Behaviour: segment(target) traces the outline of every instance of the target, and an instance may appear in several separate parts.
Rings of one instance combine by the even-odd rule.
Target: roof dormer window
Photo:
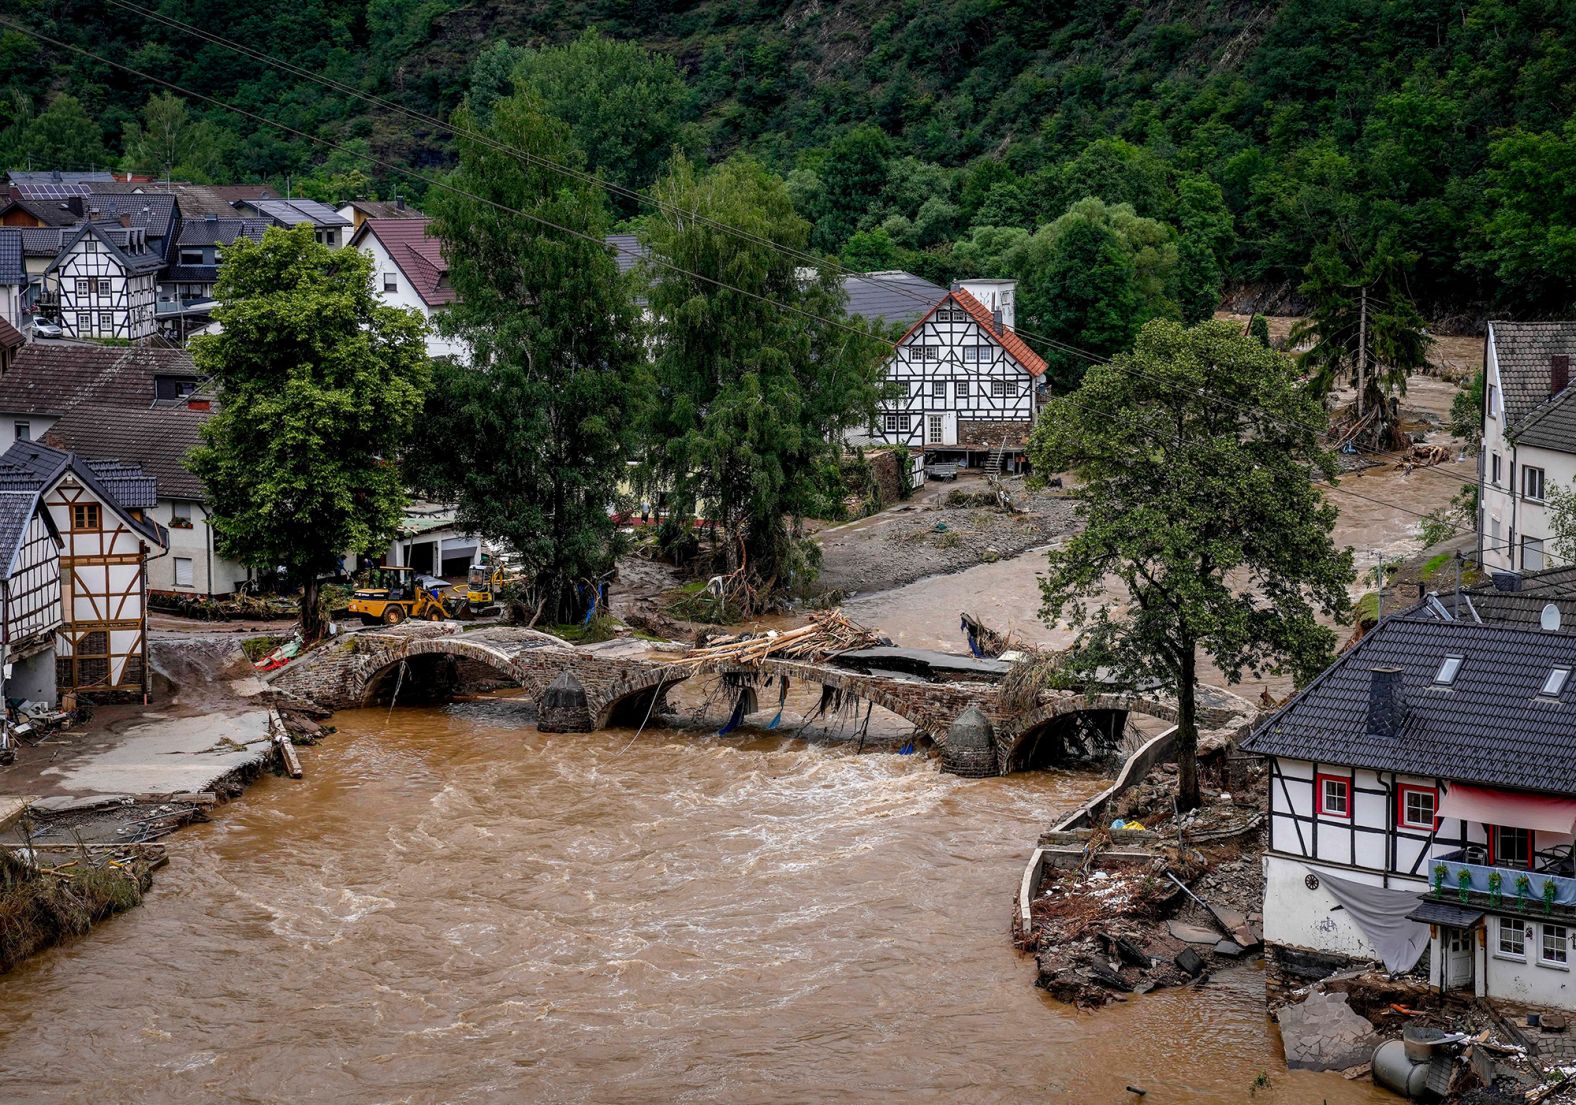
[[[1549,697],[1557,697],[1561,694],[1573,670],[1569,667],[1557,667],[1551,669],[1542,686],[1540,694]]]
[[[1459,655],[1449,655],[1444,658],[1433,681],[1436,686],[1452,686],[1465,658]]]

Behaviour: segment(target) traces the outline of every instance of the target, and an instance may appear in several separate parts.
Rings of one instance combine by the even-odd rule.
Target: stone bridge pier
[[[363,632],[323,645],[268,678],[281,694],[333,709],[366,705],[387,692],[410,685],[413,702],[420,682],[435,680],[437,672],[477,666],[526,691],[537,704],[539,729],[557,732],[588,732],[619,724],[634,726],[660,711],[669,689],[696,676],[720,677],[745,695],[771,679],[786,679],[796,685],[815,685],[882,708],[906,720],[939,747],[942,770],[969,776],[989,776],[1061,763],[1117,747],[1132,712],[1174,722],[1176,706],[1168,697],[1130,692],[1087,694],[1046,691],[1028,709],[1009,708],[995,683],[942,681],[888,674],[867,674],[830,664],[771,658],[746,667],[723,659],[696,664],[671,664],[577,648],[545,633],[498,626],[463,634],[455,623],[411,623],[392,630]],[[1210,687],[1200,709],[1200,728],[1234,731],[1252,721],[1254,708],[1236,696]]]

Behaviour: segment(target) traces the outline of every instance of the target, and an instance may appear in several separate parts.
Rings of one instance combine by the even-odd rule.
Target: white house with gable
[[[1038,387],[1047,365],[1015,332],[1015,280],[971,280],[956,284],[925,312],[898,341],[885,369],[889,395],[880,405],[876,426],[859,443],[903,445],[934,459],[955,459],[976,464],[993,451],[1003,451],[1009,468],[1021,461],[1041,398]]]
[[[144,228],[86,222],[64,237],[62,248],[46,273],[46,282],[55,295],[59,322],[69,338],[113,338],[135,340],[152,336],[156,330],[155,313],[158,274],[165,264],[162,255],[150,248]]]
[[[381,218],[364,218],[348,243],[370,256],[374,267],[374,290],[387,305],[416,310],[428,323],[427,349],[430,357],[450,357],[461,363],[470,363],[470,350],[465,342],[440,334],[438,324],[443,312],[458,299],[449,279],[447,263],[442,254],[441,243],[427,232],[431,221],[425,217]]]
[[[1572,388],[1571,364],[1576,354],[1576,322],[1493,322],[1488,323],[1484,359],[1485,388],[1480,459],[1478,544],[1481,562],[1490,570],[1522,572],[1567,565],[1552,550],[1553,527],[1547,496],[1551,489],[1576,490],[1576,388]]]

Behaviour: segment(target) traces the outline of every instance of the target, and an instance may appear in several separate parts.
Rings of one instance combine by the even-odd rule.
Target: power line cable
[[[388,161],[369,156],[326,138],[308,134],[298,129],[185,87],[35,30],[1,16],[0,24],[54,46],[66,49],[176,92],[202,100],[251,120],[314,143],[362,157],[395,173],[476,201],[605,248],[606,242],[598,236],[560,224],[534,213],[513,208],[494,200],[476,195],[440,179],[433,178]],[[681,267],[653,255],[648,259],[658,266],[726,290],[730,290],[808,319],[864,337],[873,337],[870,331],[839,320],[828,319],[813,312]],[[1330,491],[1427,520],[1429,515],[1332,484],[1326,484]],[[1124,421],[1117,412],[1101,410],[1067,395],[1063,400],[1091,413],[1118,421]],[[1458,526],[1449,525],[1452,535],[1464,535],[1467,531]]]

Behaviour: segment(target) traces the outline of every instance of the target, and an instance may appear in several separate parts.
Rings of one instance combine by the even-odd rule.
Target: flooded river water
[[[1195,991],[1160,992],[1088,1016],[1051,1003],[1032,988],[1033,964],[1010,949],[1008,913],[1028,847],[1052,810],[1069,806],[1100,784],[1092,777],[1040,774],[971,782],[941,775],[927,760],[761,736],[721,739],[667,732],[543,735],[530,726],[519,703],[496,699],[432,709],[364,710],[337,716],[338,733],[305,754],[305,781],[264,780],[206,824],[171,839],[173,857],[144,906],[0,979],[0,1099],[10,1103],[190,1103],[1127,1102],[1126,1084],[1148,1088],[1147,1103],[1386,1101],[1366,1084],[1284,1070],[1262,1013],[1262,976],[1242,967]]]

